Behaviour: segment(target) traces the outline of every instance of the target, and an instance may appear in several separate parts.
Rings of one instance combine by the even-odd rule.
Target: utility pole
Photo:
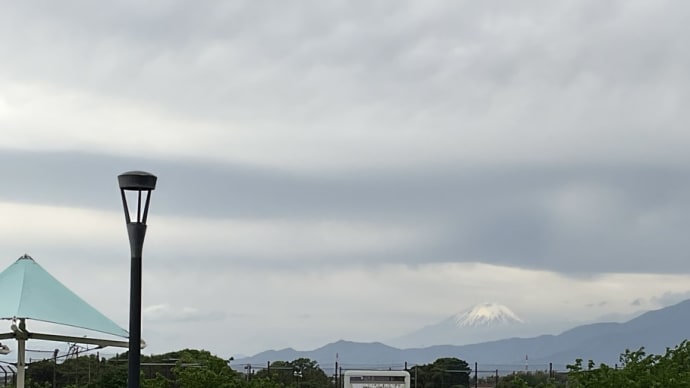
[[[53,353],[53,359],[54,363],[53,372],[53,388],[56,388],[56,373],[57,357],[59,350],[60,349],[55,349]]]
[[[474,379],[475,377],[475,388],[479,387],[478,386],[478,364],[479,363],[475,362],[474,375],[475,373]]]

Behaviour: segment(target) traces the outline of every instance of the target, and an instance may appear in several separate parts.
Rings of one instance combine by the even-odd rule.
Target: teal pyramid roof
[[[0,274],[0,319],[25,318],[82,328],[127,338],[129,333],[91,306],[57,280],[45,270],[28,255],[24,255]]]

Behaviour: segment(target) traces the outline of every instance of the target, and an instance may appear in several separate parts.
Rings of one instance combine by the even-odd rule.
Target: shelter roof
[[[50,274],[29,256],[23,255],[0,274],[0,319],[24,318],[87,329],[126,338],[129,338],[128,332],[91,306]]]

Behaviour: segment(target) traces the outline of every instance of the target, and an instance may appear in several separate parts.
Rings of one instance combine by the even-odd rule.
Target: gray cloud
[[[155,160],[127,160],[123,158],[73,153],[8,152],[0,155],[1,172],[11,184],[0,191],[0,197],[10,201],[65,205],[119,211],[120,207],[115,176],[119,173],[140,166],[159,175],[159,186],[154,193],[153,214],[228,219],[344,220],[376,223],[385,221],[431,231],[435,238],[403,251],[365,254],[361,257],[342,257],[350,262],[384,262],[477,261],[577,273],[616,272],[670,272],[688,268],[684,256],[686,220],[681,216],[689,211],[686,200],[690,187],[683,178],[688,173],[683,168],[647,165],[502,166],[463,168],[440,167],[434,170],[384,171],[365,171],[336,175],[287,172],[236,165],[213,165]]]
[[[690,291],[685,292],[667,292],[661,295],[650,298],[652,302],[657,304],[663,307],[670,306],[690,298]]]
[[[563,114],[588,114],[592,124],[605,125],[616,110],[636,118],[651,113],[644,105],[663,95],[667,109],[678,115],[688,91],[678,86],[690,59],[682,38],[689,32],[682,16],[688,5],[668,1],[652,7],[626,2],[558,2],[537,2],[527,5],[478,6],[468,2],[433,2],[423,5],[393,1],[378,5],[341,2],[296,7],[288,3],[218,2],[191,5],[181,2],[131,7],[115,4],[92,6],[77,2],[55,6],[12,5],[1,21],[5,30],[3,71],[19,79],[42,80],[168,107],[172,111],[208,118],[246,120],[259,124],[268,116],[306,126],[332,123],[333,112],[346,112],[355,123],[396,115],[415,122],[455,129],[458,115],[471,122],[485,114],[511,114],[515,120],[525,119],[503,103],[508,101],[538,115],[543,124],[558,120],[563,127]],[[592,92],[602,97],[597,103],[600,108],[578,112]]]

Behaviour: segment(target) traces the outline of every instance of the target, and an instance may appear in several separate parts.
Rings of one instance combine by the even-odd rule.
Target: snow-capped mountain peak
[[[458,327],[469,327],[486,326],[500,324],[524,323],[524,321],[520,318],[506,306],[496,303],[484,303],[475,306],[460,313],[456,314],[453,318]]]

